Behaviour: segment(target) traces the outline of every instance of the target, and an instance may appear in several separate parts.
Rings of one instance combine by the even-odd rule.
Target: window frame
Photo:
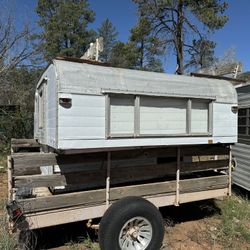
[[[38,125],[39,129],[43,129],[44,125],[44,91],[42,87],[38,92]]]
[[[238,114],[238,134],[239,138],[244,137],[248,137],[250,140],[250,107],[239,107]],[[239,120],[240,118],[244,118],[246,119],[246,123],[244,125],[240,124],[239,125]],[[246,110],[246,115],[240,115],[240,110]],[[239,132],[239,128],[245,128],[245,133],[241,133]]]
[[[213,126],[213,105],[214,101],[213,99],[197,98],[175,97],[161,96],[143,95],[133,94],[109,93],[105,93],[105,131],[106,139],[123,138],[149,138],[158,137],[156,138],[163,137],[179,137],[204,136],[202,137],[212,136]],[[140,134],[140,98],[144,96],[155,97],[175,98],[178,99],[186,100],[186,133],[180,134]],[[134,96],[134,134],[112,134],[110,129],[111,127],[111,110],[110,99],[113,96],[127,96],[125,95]],[[206,101],[208,104],[208,131],[204,133],[191,133],[191,124],[192,104],[192,100],[199,100],[203,102]]]

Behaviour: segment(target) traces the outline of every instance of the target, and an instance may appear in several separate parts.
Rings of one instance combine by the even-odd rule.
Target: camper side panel
[[[231,142],[236,142],[237,140],[237,112],[232,112],[232,107],[237,106],[237,104],[233,105],[232,104],[214,103],[213,106],[213,136],[216,137],[235,137],[235,139]]]
[[[69,144],[75,141],[82,141],[84,147],[84,141],[89,139],[93,140],[97,139],[105,139],[105,96],[85,95],[75,94],[59,93],[58,123],[58,140],[60,145],[62,141]],[[63,103],[68,100],[71,103]]]
[[[47,97],[46,108],[47,111],[46,116],[47,114],[46,125],[47,129],[46,133],[46,137],[47,145],[51,146],[52,147],[57,147],[57,81],[56,72],[53,66],[48,73],[48,78],[47,89],[48,89],[47,93]]]
[[[34,138],[38,139],[40,143],[53,147],[57,147],[57,142],[56,138],[57,130],[56,132],[57,124],[57,94],[56,73],[53,65],[51,65],[45,72],[41,78],[40,82],[38,84],[36,91],[35,103],[34,126]]]

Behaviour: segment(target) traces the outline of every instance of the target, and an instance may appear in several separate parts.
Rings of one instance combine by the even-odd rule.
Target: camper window
[[[153,136],[196,135],[206,135],[211,134],[211,118],[212,120],[210,109],[212,106],[210,100],[179,98],[154,96],[122,95],[117,95],[114,94],[107,96],[107,122],[106,126],[107,128],[107,137],[138,137]]]
[[[134,103],[135,97],[133,96],[125,95],[123,96],[112,96],[110,99],[110,133],[113,135],[122,135],[133,136],[134,132]]]
[[[186,106],[187,101],[184,99],[175,98],[157,97],[142,96],[140,99],[140,135],[155,135],[182,134],[186,134],[186,114],[187,104]]]
[[[209,122],[208,124],[209,110],[209,103],[205,101],[197,100],[192,100],[191,109],[191,133],[207,133],[209,128],[208,129]]]
[[[240,108],[238,114],[238,132],[239,136],[242,135],[250,136],[250,108]]]

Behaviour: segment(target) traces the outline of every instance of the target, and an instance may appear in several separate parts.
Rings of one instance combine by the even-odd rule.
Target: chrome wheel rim
[[[124,224],[120,232],[119,237],[119,245],[122,250],[145,250],[148,246],[150,243],[152,239],[152,226],[150,222],[145,218],[143,217],[133,217]]]

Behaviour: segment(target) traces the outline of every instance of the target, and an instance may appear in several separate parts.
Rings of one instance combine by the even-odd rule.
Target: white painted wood
[[[93,218],[95,218],[102,217],[106,210],[106,205],[99,205],[101,206],[89,207],[73,207],[75,208],[57,210],[47,211],[43,213],[39,213],[26,215],[26,221],[27,221],[29,225],[29,229],[35,229],[58,225],[63,224],[80,221],[87,220]]]

